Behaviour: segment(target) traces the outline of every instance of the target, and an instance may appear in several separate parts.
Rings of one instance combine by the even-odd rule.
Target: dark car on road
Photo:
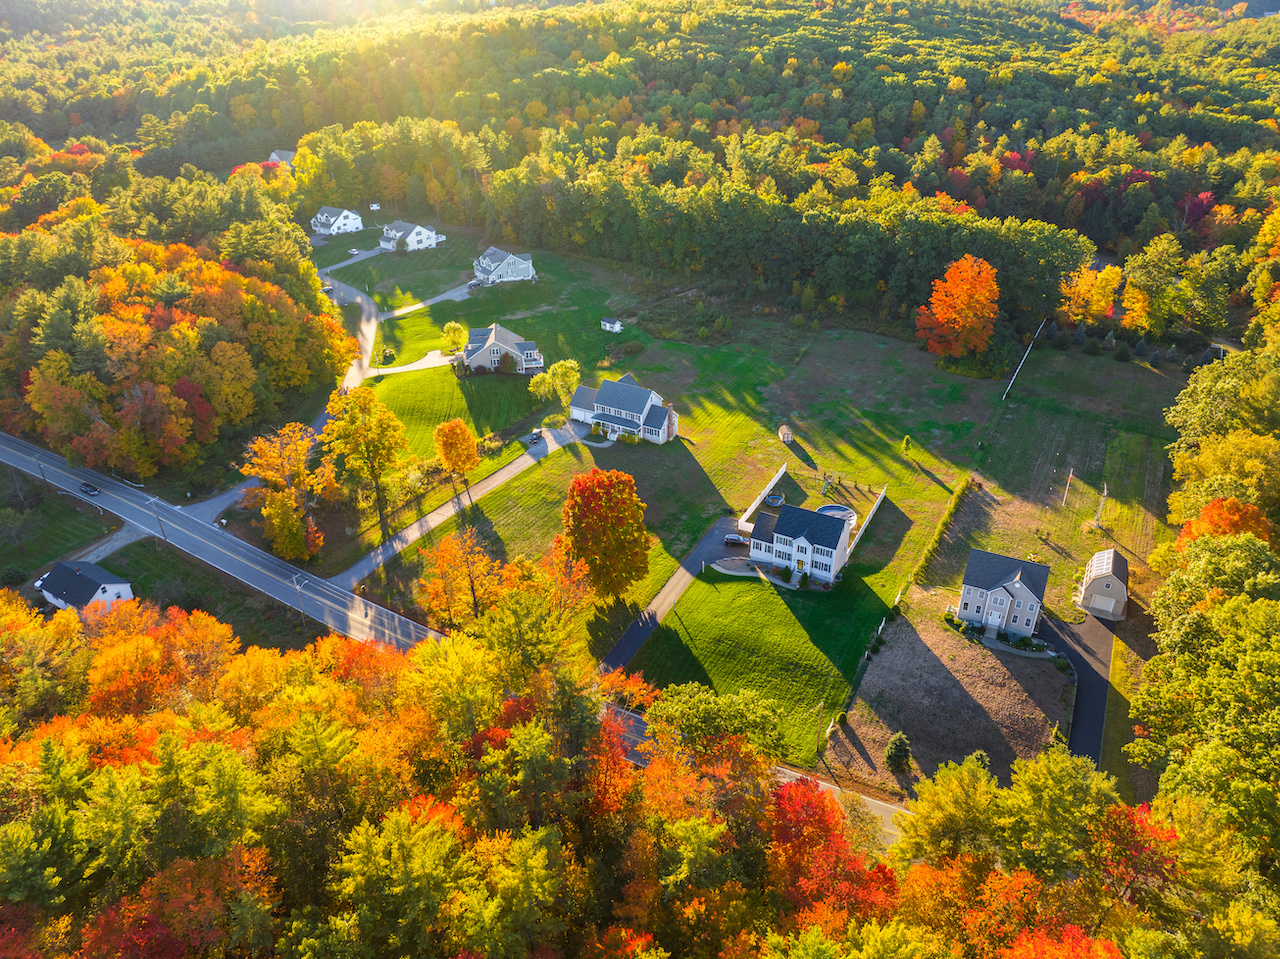
[[[747,537],[734,533],[725,536],[724,540],[724,544],[728,546],[750,546],[750,541]]]
[[[87,483],[82,483],[80,487],[80,491],[90,496],[96,496],[100,494],[100,490],[91,484]]]

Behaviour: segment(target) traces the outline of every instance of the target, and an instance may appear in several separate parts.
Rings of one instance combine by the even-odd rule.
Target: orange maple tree
[[[994,329],[994,321],[998,313],[998,288],[995,269],[984,260],[967,254],[959,260],[951,264],[943,277],[934,281],[929,306],[920,306],[917,317],[917,337],[926,341],[928,350],[938,355],[958,358],[970,352],[980,353],[986,350]]]
[[[1234,497],[1224,499],[1220,498],[1212,500],[1203,506],[1198,516],[1185,523],[1176,542],[1177,549],[1182,550],[1191,542],[1205,535],[1222,536],[1249,532],[1264,542],[1272,543],[1273,526],[1257,506],[1242,502]]]
[[[639,500],[633,476],[620,471],[595,468],[589,472],[575,475],[562,511],[565,536],[571,557],[586,562],[592,587],[601,595],[619,596],[632,582],[647,575],[649,542],[643,516],[645,504]]]
[[[433,432],[437,452],[445,469],[452,474],[464,474],[478,466],[479,460],[476,436],[460,417],[439,424]]]

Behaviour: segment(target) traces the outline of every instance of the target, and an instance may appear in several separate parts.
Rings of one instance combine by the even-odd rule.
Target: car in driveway
[[[80,485],[80,491],[90,496],[98,496],[101,491],[95,486],[86,482]]]
[[[349,255],[359,255],[362,251],[357,248],[351,248],[347,251]]]
[[[474,279],[469,281],[467,285],[467,289],[474,289],[482,285],[482,281],[478,279]]]
[[[724,544],[727,546],[750,546],[750,541],[748,538],[736,533],[730,533],[724,537]]]
[[[534,428],[531,432],[529,443],[532,445],[539,443],[542,438],[542,428]]]

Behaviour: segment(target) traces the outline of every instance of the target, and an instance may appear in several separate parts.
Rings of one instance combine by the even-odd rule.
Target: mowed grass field
[[[751,688],[778,702],[783,712],[781,726],[790,762],[808,766],[815,762],[817,742],[834,714],[844,707],[869,637],[888,609],[858,576],[849,576],[829,592],[786,590],[761,580],[729,576],[708,570],[698,576],[629,666],[657,685],[697,681],[726,693]]]
[[[354,233],[340,234],[327,238],[324,245],[311,248],[311,259],[318,269],[327,268],[350,258],[349,249],[371,250],[377,247],[382,236],[382,222],[391,223],[392,219],[378,220],[376,226],[374,220],[365,214],[362,218],[366,228]]]
[[[381,310],[388,311],[431,298],[465,283],[473,277],[473,261],[486,248],[475,233],[451,230],[446,230],[447,240],[434,249],[400,253],[382,253],[375,257],[332,271],[332,277],[368,292]],[[373,245],[381,239],[380,228]],[[357,244],[345,244],[343,251]]]
[[[1172,472],[1165,447],[1175,436],[1163,421],[1163,409],[1172,404],[1186,380],[1185,375],[1077,352],[1034,351],[1007,402],[996,407],[973,455],[975,468],[989,484],[980,507],[973,505],[928,570],[924,583],[949,588],[959,587],[970,546],[1047,563],[1052,569],[1045,599],[1049,614],[1074,623],[1086,616],[1071,603],[1071,595],[1088,560],[1098,550],[1116,547],[1129,559],[1132,580],[1140,583],[1147,575],[1145,561],[1155,546],[1176,534],[1163,520]]]
[[[310,620],[304,625],[297,612],[263,594],[244,586],[209,566],[153,538],[127,545],[98,564],[103,568],[129,579],[137,597],[151,601],[162,607],[177,605],[188,610],[199,609],[230,625],[246,647],[252,645],[283,649],[301,649],[317,637],[329,633],[328,629]]]
[[[43,567],[71,552],[88,545],[106,533],[108,525],[93,507],[78,503],[70,497],[45,492],[23,474],[19,475],[10,467],[3,467],[5,490],[13,489],[16,482],[24,485],[30,503],[43,494],[45,499],[25,511],[21,507],[21,501],[15,494],[7,504],[17,512],[16,521],[0,541],[0,570],[12,566],[21,570],[28,579]]]

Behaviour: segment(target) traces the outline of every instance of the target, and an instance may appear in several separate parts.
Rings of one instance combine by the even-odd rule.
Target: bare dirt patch
[[[848,716],[848,723],[837,730],[826,752],[826,760],[841,783],[865,782],[914,795],[914,785],[921,777],[931,777],[942,763],[962,760],[976,750],[984,750],[990,758],[992,772],[1007,786],[1013,760],[1035,756],[1052,742],[1054,724],[1066,733],[1074,686],[1048,661],[997,653],[972,644],[942,624],[939,618],[947,599],[940,590],[929,596],[916,589],[911,594],[912,613],[885,628],[886,646],[872,659]],[[891,736],[901,729],[911,741],[914,762],[910,774],[896,775],[884,767],[884,752]]]

